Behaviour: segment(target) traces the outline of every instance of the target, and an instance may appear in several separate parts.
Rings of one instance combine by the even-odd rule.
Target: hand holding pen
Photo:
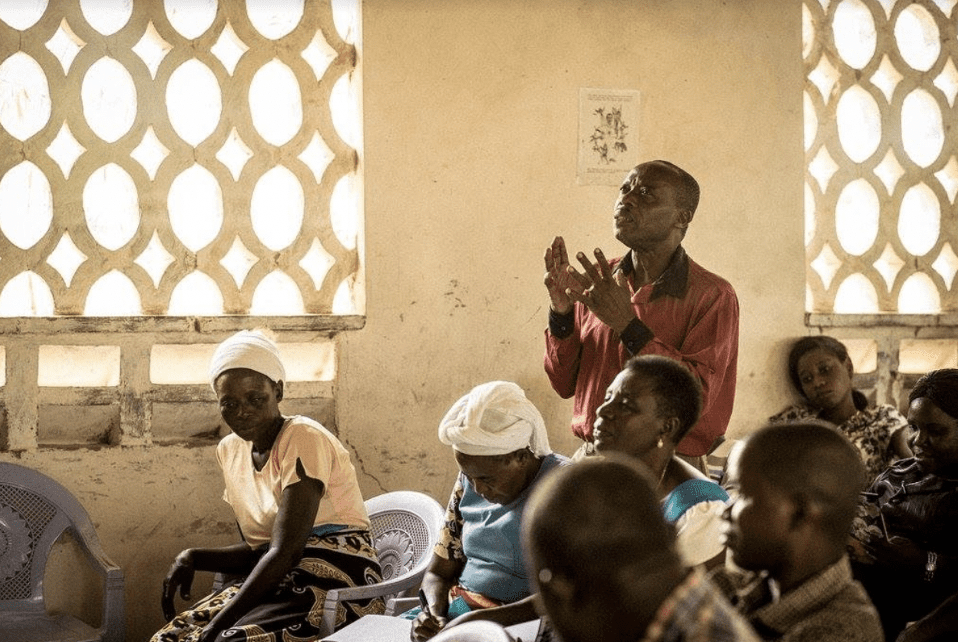
[[[410,637],[413,642],[422,642],[431,638],[437,634],[446,624],[448,620],[444,617],[434,615],[430,607],[424,590],[420,589],[418,593],[421,611],[413,622],[410,633]]]

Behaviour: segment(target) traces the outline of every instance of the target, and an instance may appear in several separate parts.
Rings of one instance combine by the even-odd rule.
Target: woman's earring
[[[658,440],[657,446],[659,449],[663,448],[664,444],[664,442],[662,436],[660,436]]]

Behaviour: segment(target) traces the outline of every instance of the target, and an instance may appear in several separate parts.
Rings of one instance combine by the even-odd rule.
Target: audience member
[[[613,227],[614,237],[629,249],[623,257],[610,261],[596,248],[594,265],[581,251],[576,257],[584,270],[582,274],[570,266],[564,239],[559,235],[545,252],[545,282],[550,298],[549,326],[545,334],[544,367],[555,391],[563,398],[574,397],[572,432],[585,442],[578,455],[591,454],[596,413],[608,386],[632,354],[659,354],[681,361],[698,377],[705,392],[702,416],[676,450],[706,472],[704,457],[726,431],[734,400],[738,346],[739,304],[731,284],[689,259],[681,244],[699,201],[699,185],[688,173],[669,162],[658,160],[637,165],[626,177],[614,206]]]
[[[868,591],[881,616],[887,639],[893,640],[908,622],[922,618],[955,593],[958,582],[958,547],[954,527],[958,520],[958,369],[943,369],[930,372],[919,379],[909,394],[908,422],[917,432],[913,445],[915,456],[896,463],[879,476],[863,496],[858,516],[855,520],[850,548],[855,574]]]
[[[865,395],[852,387],[853,365],[845,345],[832,337],[818,335],[800,338],[792,347],[788,359],[788,373],[795,388],[804,400],[769,418],[770,423],[818,418],[836,425],[860,452],[866,471],[863,487],[867,487],[882,472],[896,460],[912,456],[907,440],[910,433],[905,417],[894,406],[886,404],[870,405]]]
[[[522,531],[531,575],[538,591],[540,605],[564,642],[636,642],[668,642],[757,641],[754,632],[698,570],[688,569],[675,547],[674,529],[663,520],[656,480],[641,462],[619,455],[589,459],[557,471],[534,490],[526,510]]]
[[[544,422],[539,412],[514,382],[494,381],[477,386],[453,405],[439,425],[439,440],[452,447],[460,472],[449,501],[445,525],[422,584],[429,610],[413,609],[406,616],[415,618],[411,634],[413,640],[420,641],[434,637],[451,619],[473,610],[489,608],[517,601],[530,595],[531,590],[524,563],[519,537],[520,519],[531,490],[551,471],[567,462],[566,458],[551,451]]]
[[[860,490],[863,466],[856,450],[840,432],[824,422],[810,421],[768,425],[748,438],[737,462],[738,494],[727,510],[727,545],[734,565],[714,570],[710,576],[765,640],[787,642],[881,642],[883,637],[879,618],[863,587],[854,580],[844,549]]]
[[[267,639],[311,639],[320,637],[317,618],[328,590],[381,582],[380,564],[369,533],[370,525],[350,455],[336,437],[317,422],[304,416],[282,416],[278,404],[283,399],[285,372],[276,344],[262,331],[241,331],[218,345],[211,360],[209,376],[223,419],[232,432],[221,440],[215,452],[226,483],[223,498],[231,505],[244,541],[223,548],[191,548],[180,552],[163,583],[162,608],[169,623],[151,638],[155,642],[257,641]],[[174,606],[176,591],[188,600],[196,570],[224,573],[240,577],[177,616]],[[368,613],[383,612],[382,599],[349,604],[340,612],[338,627]]]
[[[603,404],[598,408],[594,432],[596,449],[601,454],[618,452],[640,459],[650,470],[657,481],[656,490],[663,505],[664,517],[676,527],[678,549],[686,563],[692,566],[703,564],[711,567],[724,562],[725,548],[721,536],[724,510],[729,496],[724,490],[691,465],[674,456],[676,446],[697,421],[701,406],[701,389],[694,375],[680,363],[670,358],[654,355],[640,355],[630,359],[610,385]]]
[[[677,531],[677,549],[687,565],[710,568],[724,561],[725,551],[721,536],[722,520],[728,494],[691,465],[674,456],[675,445],[697,420],[701,407],[701,391],[696,378],[679,362],[657,355],[639,355],[628,360],[624,369],[610,385],[605,402],[599,407],[595,435],[597,451],[601,454],[620,453],[640,459],[651,470],[658,482],[656,490],[661,502],[664,517]],[[535,610],[531,596],[523,600],[465,615],[453,624],[475,619],[490,619],[504,625],[511,625],[535,618]]]

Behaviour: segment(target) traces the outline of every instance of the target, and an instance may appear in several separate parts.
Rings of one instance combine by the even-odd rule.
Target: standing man
[[[677,447],[677,453],[701,468],[714,442],[726,432],[734,401],[738,347],[739,304],[731,284],[689,259],[681,244],[699,201],[699,185],[687,172],[667,161],[657,160],[637,165],[625,178],[614,208],[613,230],[615,238],[629,249],[625,255],[609,262],[598,248],[594,251],[595,265],[580,251],[576,257],[584,270],[582,274],[570,265],[563,237],[557,237],[545,253],[545,282],[551,301],[544,364],[553,388],[563,398],[574,397],[572,431],[585,442],[576,455],[591,454],[596,409],[603,401],[606,389],[632,354],[660,354],[683,362],[696,376],[704,389],[703,412],[698,422]]]

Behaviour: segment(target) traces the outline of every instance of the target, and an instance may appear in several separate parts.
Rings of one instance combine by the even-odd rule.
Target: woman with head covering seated
[[[467,612],[514,602],[531,594],[519,536],[520,518],[531,489],[550,471],[567,462],[566,458],[551,451],[543,418],[517,384],[494,380],[475,387],[452,406],[439,426],[439,441],[452,447],[460,471],[448,504],[446,521],[422,585],[428,609],[410,611],[406,616],[415,618],[412,627],[412,640],[425,640],[432,637],[452,619]]]
[[[304,416],[282,416],[278,404],[283,399],[285,372],[276,344],[261,331],[242,331],[223,341],[212,355],[210,379],[223,419],[232,431],[217,446],[216,455],[225,480],[224,499],[232,506],[243,540],[235,545],[219,548],[190,548],[179,553],[163,583],[162,607],[169,623],[152,637],[153,642],[318,639],[316,613],[322,606],[327,590],[381,582],[381,572],[369,530],[370,525],[349,453],[335,436],[317,422]],[[173,605],[177,590],[187,600],[196,570],[224,573],[240,577],[178,615]],[[338,627],[367,613],[383,611],[382,599],[349,604],[339,613]]]
[[[858,517],[853,524],[850,551],[856,577],[865,586],[881,617],[887,641],[894,640],[907,623],[922,618],[955,593],[958,582],[958,541],[955,530],[958,519],[958,369],[944,369],[931,372],[920,378],[909,394],[908,422],[918,432],[913,444],[915,456],[896,463],[883,472],[863,495]]]
[[[689,566],[703,565],[708,569],[724,562],[725,548],[721,534],[723,526],[722,517],[729,494],[691,465],[676,456],[675,448],[697,421],[702,406],[700,386],[692,373],[680,362],[659,355],[642,355],[631,358],[609,386],[603,403],[597,410],[594,432],[596,450],[600,454],[618,452],[641,460],[653,473],[657,481],[656,491],[662,501],[664,517],[676,527],[678,549]]]
[[[905,418],[897,408],[888,404],[870,404],[864,394],[852,387],[853,365],[845,345],[833,337],[818,335],[800,338],[792,347],[788,359],[788,372],[793,386],[804,400],[770,417],[768,422],[775,423],[815,418],[825,420],[837,426],[858,450],[865,465],[865,478],[862,487],[866,487],[886,468],[899,459],[912,456],[907,440],[910,435]]]
[[[694,375],[680,362],[660,355],[642,355],[631,358],[609,386],[604,403],[598,408],[594,436],[598,455],[620,453],[642,461],[654,474],[657,484],[655,488],[665,520],[674,526],[678,551],[686,565],[711,568],[724,562],[725,548],[721,532],[728,493],[695,468],[675,455],[675,447],[697,421],[702,406],[700,385]],[[535,618],[533,599],[524,599],[514,603],[465,615],[451,624],[458,624],[471,619],[490,619],[507,626]]]

